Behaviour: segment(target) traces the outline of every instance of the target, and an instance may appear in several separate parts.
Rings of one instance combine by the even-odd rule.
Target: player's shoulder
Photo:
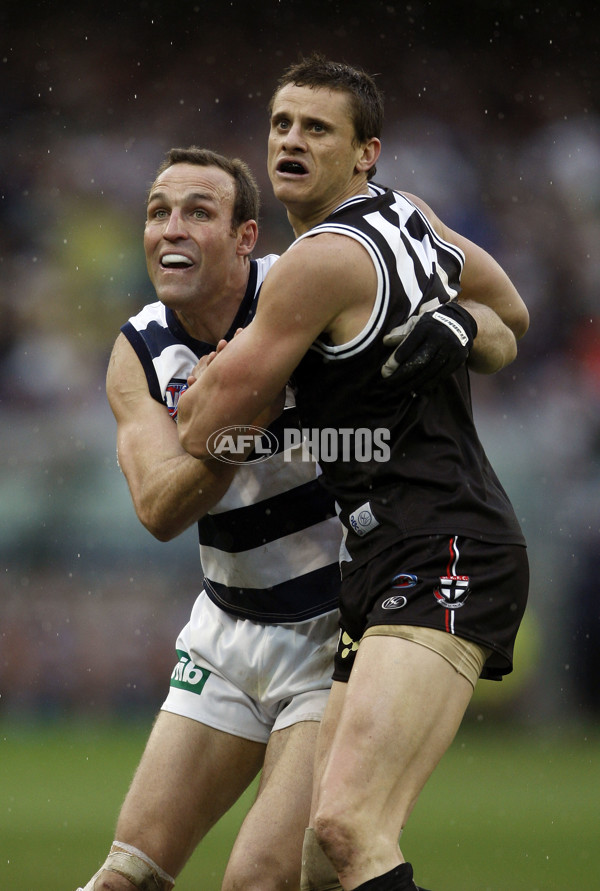
[[[286,266],[285,272],[293,270],[306,281],[321,280],[325,282],[333,279],[337,284],[350,283],[362,267],[370,266],[368,255],[361,243],[355,239],[351,232],[321,231],[317,230],[308,233],[293,243],[280,260],[280,265],[285,258]],[[284,267],[281,265],[281,273],[284,274]]]
[[[253,261],[255,263],[258,273],[258,280],[262,281],[275,262],[279,259],[279,254],[269,254],[260,258],[254,258]]]
[[[128,323],[138,330],[142,330],[153,322],[157,322],[162,325],[166,325],[166,307],[159,300],[145,305],[136,313],[128,318]]]

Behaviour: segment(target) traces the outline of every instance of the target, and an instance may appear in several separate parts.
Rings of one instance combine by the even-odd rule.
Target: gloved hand
[[[466,361],[477,333],[477,324],[472,315],[454,300],[413,319],[393,330],[383,338],[384,344],[396,347],[381,369],[383,378],[393,377],[393,384],[412,391],[423,391],[450,374]]]

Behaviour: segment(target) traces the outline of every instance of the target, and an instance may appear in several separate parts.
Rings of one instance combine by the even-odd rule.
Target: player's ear
[[[362,146],[361,153],[356,165],[356,172],[368,172],[376,163],[379,157],[381,149],[381,143],[379,139],[375,137],[372,137]]]
[[[237,234],[237,251],[239,255],[247,256],[251,254],[255,246],[258,236],[258,226],[255,220],[247,220],[238,227]]]

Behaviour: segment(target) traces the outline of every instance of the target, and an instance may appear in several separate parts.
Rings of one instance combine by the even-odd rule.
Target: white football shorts
[[[317,721],[321,719],[332,682],[333,661],[339,630],[337,609],[314,619],[294,624],[270,625],[234,617],[217,607],[203,590],[194,604],[189,622],[180,633],[176,646],[179,659],[171,677],[169,694],[162,706],[163,710],[193,719],[224,732],[255,741],[266,743],[271,733],[302,721]]]

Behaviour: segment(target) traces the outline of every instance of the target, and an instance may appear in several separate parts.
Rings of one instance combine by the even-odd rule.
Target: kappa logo
[[[434,595],[438,603],[446,609],[453,610],[462,607],[467,599],[470,592],[469,584],[470,580],[469,576],[446,576],[439,579],[439,587],[434,589]]]

